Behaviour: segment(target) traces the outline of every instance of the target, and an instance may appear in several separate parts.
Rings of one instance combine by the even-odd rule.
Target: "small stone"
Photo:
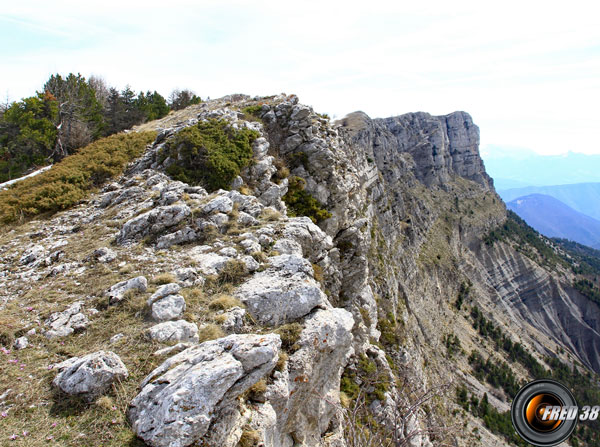
[[[116,252],[106,247],[102,247],[94,251],[92,256],[100,262],[103,263],[108,263],[113,261],[117,256]]]
[[[147,288],[147,279],[143,276],[139,276],[128,280],[122,281],[114,285],[105,293],[109,298],[109,304],[115,304],[123,300],[125,293],[129,291],[129,290],[133,290],[141,292],[145,292]]]
[[[259,269],[260,265],[252,256],[246,255],[241,258],[242,262],[246,265],[248,272],[253,272]]]
[[[256,241],[252,239],[247,239],[243,240],[239,243],[244,249],[246,253],[260,252],[262,249],[261,245]]]
[[[233,258],[237,257],[237,251],[235,248],[231,247],[226,247],[219,250],[218,253],[224,256],[232,257]]]
[[[111,337],[109,341],[110,344],[114,344],[125,338],[125,335],[121,333],[118,333]]]
[[[78,330],[82,330],[89,324],[89,320],[82,311],[82,302],[79,301],[74,303],[62,312],[55,312],[46,320],[45,325],[50,328],[44,332],[44,335],[49,338],[61,337],[69,335]]]
[[[14,343],[14,345],[15,349],[19,350],[27,348],[29,344],[27,337],[23,336],[18,338],[17,338]]]
[[[40,245],[34,245],[34,246],[26,250],[23,254],[19,261],[20,265],[27,265],[32,263],[36,261],[44,255],[45,251],[44,247]]]
[[[246,315],[246,311],[239,307],[234,307],[227,310],[224,314],[226,319],[222,324],[222,328],[229,333],[239,332],[243,328],[244,320],[244,316]]]

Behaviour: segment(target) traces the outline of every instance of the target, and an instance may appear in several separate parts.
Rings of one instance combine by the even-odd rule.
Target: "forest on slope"
[[[88,80],[80,74],[69,73],[65,76],[53,74],[35,95],[12,102],[7,101],[0,106],[0,182],[17,178],[36,168],[56,162],[99,138],[111,135],[130,128],[134,125],[164,117],[172,110],[178,110],[202,101],[195,93],[187,89],[174,89],[167,100],[156,91],[136,92],[128,85],[122,90],[107,85],[101,77],[91,76]]]

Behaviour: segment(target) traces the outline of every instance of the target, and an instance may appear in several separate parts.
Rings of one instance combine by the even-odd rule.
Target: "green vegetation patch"
[[[508,356],[510,361],[518,363],[528,371],[533,379],[551,378],[563,383],[572,391],[577,401],[582,402],[600,402],[600,389],[597,376],[589,371],[581,371],[576,365],[570,366],[553,357],[545,357],[544,361],[551,368],[548,370],[518,342],[513,342],[497,327],[493,323],[486,319],[478,308],[474,306],[471,311],[474,328],[484,337],[494,342],[497,351],[503,350]],[[514,398],[519,386],[514,383],[514,376],[505,363],[498,365],[489,364],[489,359],[485,363],[479,354],[473,353],[469,360],[480,379],[485,378],[492,386],[500,386],[508,393],[510,398]],[[588,446],[600,447],[600,440],[597,436],[598,427],[589,421],[583,421],[578,428],[576,436]],[[489,415],[488,420],[482,416],[487,427],[494,431],[507,435],[506,426],[503,421],[510,417],[509,412]]]
[[[108,180],[121,174],[129,162],[140,156],[143,152],[146,146],[156,138],[156,132],[120,134],[101,139],[85,147],[75,154],[65,158],[46,172],[19,182],[7,190],[0,192],[0,220],[6,223],[47,212],[55,212],[69,208],[88,196],[92,190]]]
[[[288,214],[291,216],[308,216],[315,224],[331,217],[331,213],[326,210],[321,203],[314,198],[310,193],[305,190],[306,185],[306,181],[300,177],[292,175],[289,179],[288,193],[282,197],[288,208]]]
[[[212,119],[184,129],[179,132],[168,142],[164,156],[170,156],[176,162],[167,168],[167,172],[175,179],[191,184],[200,184],[210,191],[220,189],[229,189],[234,178],[240,174],[241,169],[250,164],[253,155],[252,142],[259,137],[259,133],[250,129],[234,129],[225,121]]]

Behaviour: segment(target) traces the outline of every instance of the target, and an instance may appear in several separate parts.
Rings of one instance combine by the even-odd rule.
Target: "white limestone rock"
[[[57,388],[67,394],[80,397],[89,402],[94,400],[106,392],[114,381],[122,379],[128,376],[128,371],[118,355],[110,351],[99,351],[80,357],[74,357],[56,365],[58,373],[52,383]]]
[[[27,337],[25,336],[21,336],[14,341],[14,348],[18,350],[26,349],[29,345],[29,341]]]
[[[326,296],[322,291],[319,284],[312,278],[313,269],[310,263],[297,255],[282,255],[270,259],[271,267],[264,271],[257,273],[239,287],[235,293],[236,297],[245,304],[248,310],[260,323],[275,326],[296,320],[306,315],[317,307],[326,308],[330,306]]]
[[[104,294],[109,297],[109,304],[115,304],[122,301],[126,293],[131,290],[135,290],[141,292],[145,292],[147,289],[147,279],[143,276],[139,276],[128,280],[122,281],[110,287]]]
[[[158,207],[133,218],[125,223],[122,228],[117,237],[117,242],[121,244],[129,240],[135,240],[150,234],[155,234],[175,225],[191,215],[191,210],[187,205],[181,204],[165,206]]]
[[[222,314],[225,316],[225,320],[222,324],[222,328],[228,333],[235,333],[239,332],[243,328],[244,322],[244,318],[246,313],[245,309],[236,306],[227,310]]]
[[[169,295],[156,301],[152,305],[151,313],[153,321],[164,322],[162,321],[174,320],[182,316],[186,308],[186,304],[183,296],[179,295]]]
[[[92,255],[95,259],[102,263],[109,263],[113,261],[117,257],[117,253],[113,250],[107,247],[102,247],[95,250]]]
[[[83,302],[79,301],[74,303],[62,312],[58,312],[51,314],[44,324],[50,329],[44,331],[44,335],[50,339],[58,337],[63,337],[71,334],[79,330],[86,328],[89,323],[87,316],[83,313],[82,308]]]
[[[156,301],[169,295],[177,294],[181,290],[181,286],[176,283],[169,283],[160,286],[150,297],[147,301],[148,306],[150,306]]]
[[[46,250],[42,245],[37,244],[27,249],[23,254],[19,260],[19,264],[23,265],[27,265],[32,264],[42,258],[45,254]]]
[[[162,236],[158,238],[156,246],[157,249],[163,249],[168,248],[173,245],[177,245],[186,243],[191,242],[198,239],[199,235],[194,229],[189,226],[183,228],[172,233],[167,234]]]
[[[196,324],[188,322],[184,320],[177,320],[175,321],[169,321],[157,324],[148,329],[148,336],[152,339],[161,343],[174,342],[198,342],[199,338],[198,333],[198,328]]]
[[[233,208],[233,201],[229,197],[225,196],[218,196],[207,203],[203,208],[203,212],[208,214],[214,212],[224,213],[227,214],[231,212]]]
[[[226,414],[236,406],[238,396],[271,371],[276,363],[281,342],[279,336],[274,334],[264,335],[233,335],[189,348],[167,360],[150,374],[141,384],[141,392],[132,400],[128,413],[128,418],[136,434],[152,447],[184,447],[200,443],[209,430],[210,424],[220,419],[222,414]],[[228,430],[232,430],[236,427],[230,425]]]

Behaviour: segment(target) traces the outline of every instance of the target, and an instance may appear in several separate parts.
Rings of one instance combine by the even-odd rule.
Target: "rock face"
[[[352,315],[343,309],[331,309],[319,310],[306,320],[304,329],[298,342],[300,349],[289,358],[289,370],[282,374],[276,373],[275,383],[268,389],[267,398],[276,416],[271,427],[264,426],[265,438],[270,445],[288,445],[291,440],[306,446],[322,446],[322,434],[328,430],[338,411],[336,404],[339,400],[339,379],[343,369],[352,353],[352,330],[354,323]]]
[[[395,117],[371,120],[368,116],[359,112],[344,118],[343,124],[358,134],[365,144],[371,146],[379,168],[389,165],[390,170],[407,163],[403,159],[403,154],[409,154],[414,162],[411,170],[416,178],[428,186],[444,184],[449,181],[453,174],[472,180],[488,188],[492,183],[484,168],[483,163],[479,155],[479,130],[466,112],[456,112],[443,116],[433,116],[424,112],[406,114]]]
[[[80,397],[89,402],[94,400],[101,395],[106,392],[114,381],[122,379],[128,376],[127,369],[118,356],[112,352],[99,351],[82,357],[75,357],[54,366],[59,371],[52,383],[63,392],[67,394]]]
[[[278,351],[281,343],[278,335],[269,334],[265,335],[234,335],[192,347],[172,357],[151,373],[142,383],[142,390],[131,403],[128,416],[134,430],[148,444],[154,447],[185,447],[200,441],[214,423],[219,420],[219,414],[233,405],[238,396],[272,370],[276,363]]]

